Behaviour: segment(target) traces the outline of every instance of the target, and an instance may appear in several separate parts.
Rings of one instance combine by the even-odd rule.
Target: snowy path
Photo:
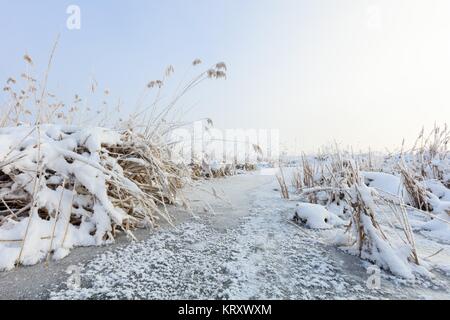
[[[212,205],[215,214],[202,214],[196,219],[192,218],[180,223],[176,228],[166,228],[153,233],[144,240],[104,252],[83,265],[80,289],[68,289],[65,283],[54,285],[50,297],[54,299],[68,298],[83,299],[95,298],[132,299],[263,299],[267,299],[377,298],[449,298],[448,279],[406,284],[401,280],[382,272],[381,289],[372,291],[366,287],[367,276],[365,263],[336,249],[325,241],[327,234],[299,227],[290,223],[295,202],[281,200],[273,177],[254,174],[233,177],[210,182],[231,204],[210,197],[208,201]],[[205,205],[198,201],[196,213]],[[191,199],[195,202],[195,195],[191,195]]]

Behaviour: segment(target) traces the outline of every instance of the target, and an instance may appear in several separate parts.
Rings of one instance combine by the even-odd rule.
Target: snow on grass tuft
[[[8,127],[0,129],[0,218],[0,270],[13,268],[15,264],[32,265],[53,254],[54,259],[64,258],[74,246],[100,245],[114,241],[114,233],[122,231],[130,235],[131,228],[154,226],[161,217],[170,222],[170,216],[159,208],[157,204],[172,203],[186,173],[183,168],[172,163],[164,147],[153,145],[143,138],[128,131],[118,132],[103,128],[88,128],[47,124],[49,125]]]
[[[320,205],[307,203],[298,203],[297,206],[294,218],[295,221],[298,221],[313,229],[330,229],[336,226],[343,225],[345,222],[336,215],[328,210],[324,207]]]

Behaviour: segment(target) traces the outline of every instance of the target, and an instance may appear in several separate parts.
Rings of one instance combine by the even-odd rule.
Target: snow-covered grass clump
[[[101,90],[97,81],[93,78],[88,96],[83,98],[76,94],[71,102],[60,100],[56,95],[48,91],[47,80],[58,43],[57,39],[50,55],[47,69],[42,77],[35,74],[34,61],[27,53],[23,58],[28,67],[20,77],[9,77],[2,91],[5,96],[0,108],[0,270],[10,269],[15,265],[24,264],[29,265],[50,257],[57,259],[65,257],[74,246],[102,245],[113,241],[119,231],[134,239],[131,230],[138,227],[155,226],[162,219],[172,222],[166,206],[180,199],[184,207],[188,207],[184,200],[177,197],[178,191],[190,178],[191,174],[186,163],[177,162],[172,151],[174,147],[167,140],[168,133],[181,126],[180,121],[170,119],[179,112],[178,103],[185,94],[207,79],[226,79],[227,66],[222,62],[212,65],[189,80],[180,82],[170,100],[160,98],[174,71],[171,65],[166,68],[162,79],[148,81],[134,109],[122,110],[119,102],[112,110],[109,89]],[[193,69],[203,63],[199,58],[192,62]],[[92,102],[100,99],[101,105]]]
[[[301,205],[297,208],[296,215],[304,219],[315,228],[322,229],[328,229],[332,227],[345,225],[346,229],[339,229],[336,234],[336,244],[345,251],[372,262],[393,273],[404,278],[413,279],[415,273],[428,274],[420,267],[414,244],[414,240],[411,229],[402,212],[398,212],[398,218],[401,223],[399,227],[404,229],[405,235],[403,241],[398,241],[387,234],[381,223],[381,214],[380,207],[375,203],[379,196],[377,189],[368,186],[364,183],[364,179],[351,165],[342,171],[343,174],[335,176],[336,182],[330,181],[330,185],[322,187],[318,186],[314,188],[306,189],[304,193],[305,199],[327,205],[325,207],[314,203]],[[343,220],[329,211],[331,210],[345,217]]]
[[[162,147],[154,146],[142,137],[129,131],[118,132],[100,127],[86,128],[61,125],[50,125],[24,126],[0,128],[0,269],[11,269],[16,264],[34,264],[53,254],[53,258],[58,259],[67,255],[74,246],[100,245],[113,241],[116,233],[121,231],[132,236],[130,229],[155,225],[160,218],[170,221],[170,216],[157,205],[174,202],[178,187],[182,186],[185,173],[182,168],[171,162],[168,154]]]
[[[345,221],[346,229],[338,229],[337,242],[343,250],[370,261],[391,272],[404,278],[413,279],[416,275],[429,276],[432,268],[427,257],[421,258],[418,253],[415,238],[417,232],[431,240],[450,243],[450,180],[450,157],[447,147],[450,137],[449,129],[445,128],[435,127],[428,137],[422,132],[414,147],[410,150],[376,158],[370,153],[356,156],[351,152],[343,152],[338,148],[312,156],[304,155],[298,168],[293,171],[292,184],[301,201],[309,202],[312,206],[297,210],[294,219],[299,220],[318,228],[330,228],[330,223],[324,219],[330,219],[328,212],[333,212]],[[415,215],[420,215],[421,219],[417,220]],[[410,222],[412,215],[414,219]]]

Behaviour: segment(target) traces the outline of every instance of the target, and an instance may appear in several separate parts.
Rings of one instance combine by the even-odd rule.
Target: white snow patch
[[[339,226],[345,223],[343,220],[333,213],[329,211],[324,207],[320,205],[307,203],[298,203],[296,210],[296,216],[301,222],[305,224],[309,227],[313,229],[329,229],[335,226]]]

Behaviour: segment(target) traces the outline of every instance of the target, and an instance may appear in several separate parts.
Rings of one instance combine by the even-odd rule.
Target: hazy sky
[[[102,87],[109,88],[114,99],[120,97],[126,106],[133,107],[143,87],[148,81],[159,77],[167,65],[173,64],[180,78],[194,58],[200,58],[207,64],[225,60],[229,68],[227,81],[207,82],[189,95],[184,104],[196,104],[188,119],[211,117],[219,128],[280,128],[282,140],[307,152],[333,140],[359,148],[381,149],[400,145],[402,138],[412,141],[422,126],[431,127],[434,122],[442,123],[450,121],[450,1],[400,0],[373,1],[355,0],[158,0],[100,1],[0,0],[0,80],[22,73],[24,67],[22,56],[27,51],[39,66],[44,67],[56,34],[62,33],[50,80],[50,88],[61,96],[86,93],[93,74]],[[81,7],[81,30],[68,31],[66,27],[66,7],[72,3]]]

